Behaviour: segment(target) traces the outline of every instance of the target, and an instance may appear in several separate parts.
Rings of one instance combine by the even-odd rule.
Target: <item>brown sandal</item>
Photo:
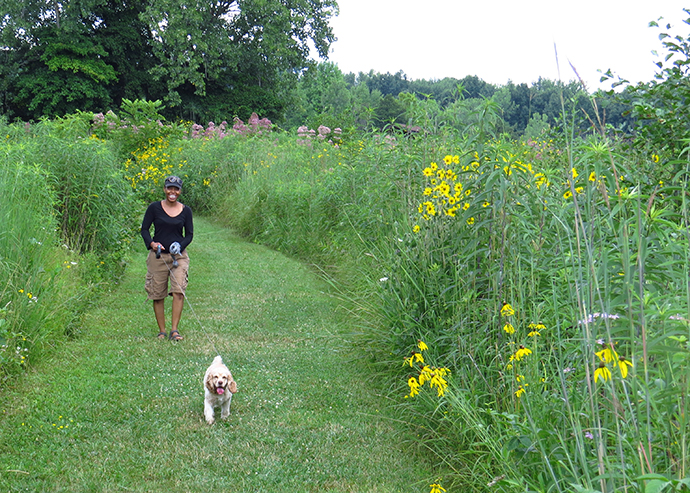
[[[172,330],[174,331],[171,331],[169,339],[173,341],[179,341],[183,340],[183,338],[179,333],[177,330]]]

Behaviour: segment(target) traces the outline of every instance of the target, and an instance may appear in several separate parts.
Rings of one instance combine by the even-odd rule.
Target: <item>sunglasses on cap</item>
[[[175,176],[171,176],[165,179],[165,187],[176,187],[181,189],[182,187],[182,181],[179,177]]]

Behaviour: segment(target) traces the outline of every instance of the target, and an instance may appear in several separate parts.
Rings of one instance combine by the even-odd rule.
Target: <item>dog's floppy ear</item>
[[[205,386],[209,391],[214,392],[215,390],[212,380],[213,380],[213,375],[210,371],[205,375],[204,384]]]
[[[235,393],[239,390],[238,389],[236,382],[233,380],[231,380],[229,386],[229,391],[234,394]]]

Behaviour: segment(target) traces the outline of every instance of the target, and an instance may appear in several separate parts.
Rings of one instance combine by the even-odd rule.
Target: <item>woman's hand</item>
[[[152,249],[155,252],[160,246],[161,250],[165,250],[161,243],[153,241],[150,243],[151,251]]]

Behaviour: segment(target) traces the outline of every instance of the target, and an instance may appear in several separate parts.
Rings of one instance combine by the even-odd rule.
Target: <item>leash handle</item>
[[[159,244],[156,251],[156,258],[159,259],[161,255],[161,245]]]

